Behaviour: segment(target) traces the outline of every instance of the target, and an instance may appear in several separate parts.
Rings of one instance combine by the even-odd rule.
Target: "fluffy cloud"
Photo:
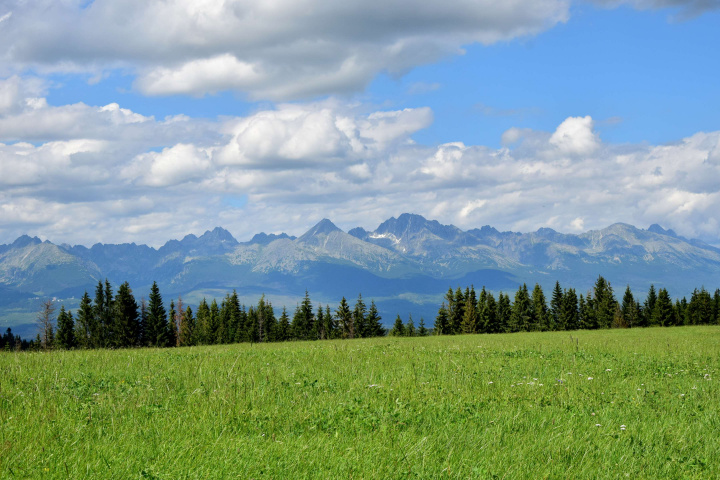
[[[0,120],[0,243],[9,242],[24,232],[71,243],[138,241],[155,244],[222,225],[243,240],[260,231],[300,233],[325,216],[348,228],[359,225],[370,229],[392,215],[411,211],[468,229],[490,223],[498,228],[526,231],[548,226],[565,232],[600,227],[619,221],[645,226],[656,222],[688,236],[716,242],[720,234],[720,188],[715,179],[720,178],[720,132],[699,133],[669,145],[612,145],[601,140],[590,117],[569,117],[552,132],[513,128],[502,136],[506,146],[494,148],[457,142],[433,146],[414,144],[411,135],[432,123],[432,112],[426,108],[370,112],[365,107],[332,100],[316,103],[281,105],[243,117],[200,121],[178,116],[158,121],[113,104],[101,107],[78,105],[48,106],[36,89],[16,90],[14,79],[0,85],[12,93]],[[16,140],[30,137],[41,139],[30,143]]]
[[[446,55],[459,53],[463,45],[477,42],[488,44],[540,32],[568,19],[569,0],[531,0],[493,1],[433,0],[421,2],[366,0],[333,1],[329,0],[281,0],[270,2],[243,0],[173,0],[162,2],[149,2],[142,0],[107,0],[88,3],[80,0],[8,0],[0,8],[0,58],[6,69],[95,73],[114,68],[128,69],[138,75],[136,88],[149,95],[185,94],[198,95],[231,89],[246,92],[252,97],[277,100],[362,90],[379,71],[398,74]]]

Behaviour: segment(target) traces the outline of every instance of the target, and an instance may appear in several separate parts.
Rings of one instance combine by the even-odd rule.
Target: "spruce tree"
[[[533,318],[533,307],[528,292],[527,285],[523,284],[516,292],[510,318],[510,332],[529,331]]]
[[[409,314],[408,321],[405,326],[404,328],[404,332],[405,336],[412,337],[413,337],[417,336],[417,332],[412,318],[412,314]]]
[[[220,326],[220,310],[217,303],[216,299],[213,299],[210,306],[210,313],[208,331],[208,344],[216,344],[221,343],[221,339],[219,330]]]
[[[61,305],[61,308],[57,318],[57,332],[55,338],[56,347],[62,349],[74,349],[77,345],[74,333],[74,323],[72,313],[66,311],[64,305]]]
[[[625,294],[624,292],[621,308],[621,313],[626,325],[630,328],[638,326],[639,316],[639,311],[637,308],[637,303],[635,300],[629,285],[627,284]]]
[[[342,333],[341,332],[342,337],[352,339],[355,335],[355,329],[353,323],[352,313],[351,313],[345,297],[342,297],[339,307],[337,308],[335,316]]]
[[[505,333],[510,331],[510,321],[512,313],[511,301],[509,295],[500,291],[497,304],[497,326],[495,329],[495,333]]]
[[[285,341],[289,340],[290,326],[289,318],[285,307],[283,307],[282,313],[278,323],[278,327],[276,337],[276,341]]]
[[[441,335],[449,333],[448,314],[445,302],[444,301],[438,311],[438,314],[435,320],[434,329],[434,333],[437,335]]]
[[[473,334],[478,332],[478,307],[474,289],[470,290],[466,290],[464,312],[460,327],[460,332],[466,334]]]
[[[329,305],[326,305],[324,318],[326,325],[325,330],[327,333],[327,339],[333,339],[338,338],[338,334],[339,335],[337,322],[331,313]]]
[[[105,311],[107,307],[105,296],[105,288],[101,280],[99,281],[96,287],[95,294],[95,298],[93,307],[94,311],[94,318],[91,325],[90,338],[91,336],[91,344],[96,348],[103,348],[107,346],[107,338],[109,331],[109,326],[108,321],[110,317],[110,313]]]
[[[370,308],[366,317],[365,323],[368,331],[368,336],[377,337],[385,335],[386,331],[382,324],[382,318],[379,314],[376,306],[373,299]]]
[[[616,302],[611,285],[600,275],[595,283],[594,294],[592,305],[596,324],[596,328],[610,328],[615,316],[616,306]]]
[[[156,282],[153,282],[150,293],[148,303],[147,312],[146,344],[150,346],[162,347],[167,346],[168,324],[165,310],[160,292]]]
[[[203,298],[198,307],[195,320],[196,322],[196,341],[198,345],[204,345],[211,344],[212,335],[210,333],[210,309],[205,298]]]
[[[556,281],[553,291],[550,304],[550,321],[549,330],[553,331],[565,329],[565,325],[562,324],[561,320],[562,316],[563,296],[563,290],[561,289],[559,281]]]
[[[578,304],[578,298],[574,288],[570,288],[564,291],[559,322],[563,330],[577,330],[580,326],[580,316]]]
[[[546,300],[542,289],[540,285],[536,283],[531,296],[532,310],[532,319],[531,330],[536,331],[547,331],[549,328],[549,315]]]
[[[657,326],[668,326],[675,325],[675,316],[672,301],[666,288],[661,288],[658,292],[656,302],[651,317],[651,324]]]
[[[129,347],[138,345],[140,340],[140,320],[138,312],[138,306],[133,295],[128,282],[124,282],[119,288],[113,304],[114,312],[112,316],[113,320],[113,324],[111,330],[113,332],[112,339],[112,345],[116,347]]]
[[[392,336],[398,337],[403,336],[405,336],[405,327],[399,314],[398,314],[392,329],[390,330],[389,335]]]
[[[361,338],[370,336],[366,324],[365,320],[367,309],[365,304],[362,299],[362,295],[359,293],[358,298],[352,313],[353,322],[354,328],[355,326],[356,337]]]
[[[193,315],[193,311],[189,305],[182,316],[182,321],[180,325],[179,339],[178,340],[180,346],[190,346],[196,344],[196,321]]]
[[[421,317],[418,330],[417,332],[418,336],[422,337],[430,335],[429,334],[429,332],[425,325],[424,319]]]
[[[657,299],[657,294],[655,288],[653,284],[651,284],[642,310],[643,314],[642,319],[642,326],[653,326],[653,313]]]
[[[481,331],[484,333],[498,333],[500,330],[497,314],[497,304],[493,294],[488,292],[484,304],[481,317],[482,327]]]
[[[166,335],[165,339],[166,343],[164,346],[171,347],[176,347],[178,343],[178,330],[177,325],[178,315],[176,311],[175,306],[174,300],[171,301],[168,314]]]
[[[94,320],[94,314],[92,302],[86,290],[80,302],[80,304],[77,312],[76,333],[75,335],[79,348],[91,348],[94,346],[91,338],[92,325]]]

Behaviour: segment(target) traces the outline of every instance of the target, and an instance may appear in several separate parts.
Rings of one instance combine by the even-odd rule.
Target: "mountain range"
[[[218,227],[198,237],[191,234],[180,240],[171,240],[159,248],[132,244],[59,245],[24,235],[8,245],[0,245],[0,327],[12,326],[16,332],[31,334],[33,316],[41,299],[53,297],[73,309],[86,289],[92,296],[98,281],[108,279],[115,287],[128,280],[137,297],[147,296],[151,283],[156,280],[166,301],[181,295],[185,303],[195,305],[202,297],[219,299],[234,288],[245,303],[254,303],[264,293],[279,310],[285,304],[292,314],[297,301],[308,290],[314,302],[329,303],[334,308],[342,295],[352,303],[360,292],[367,301],[374,298],[386,324],[391,324],[396,315],[422,317],[430,324],[448,287],[473,285],[513,293],[521,283],[540,284],[548,294],[556,280],[581,292],[589,290],[599,274],[610,281],[619,297],[629,284],[636,295],[644,295],[651,283],[667,288],[674,297],[689,295],[696,286],[714,290],[720,283],[720,249],[697,240],[689,240],[655,224],[646,230],[622,223],[576,235],[559,233],[547,227],[531,233],[501,232],[490,226],[465,231],[410,213],[386,220],[371,232],[358,227],[345,233],[326,218],[299,237],[260,233],[247,242],[238,242],[228,231]]]

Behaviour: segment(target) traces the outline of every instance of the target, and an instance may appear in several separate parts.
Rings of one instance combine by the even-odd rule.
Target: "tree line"
[[[143,298],[138,303],[127,281],[114,291],[109,281],[97,283],[94,299],[85,291],[76,312],[69,311],[62,305],[55,321],[55,306],[52,301],[44,302],[38,314],[38,333],[35,339],[24,344],[14,340],[6,346],[0,343],[0,348],[72,349],[148,347],[165,347],[222,344],[245,342],[269,342],[293,340],[314,340],[384,336],[386,332],[374,301],[367,306],[360,295],[352,308],[344,296],[336,309],[332,310],[329,305],[314,307],[307,291],[304,298],[297,306],[291,318],[285,306],[278,318],[271,302],[263,295],[255,305],[248,307],[240,303],[236,290],[225,295],[220,304],[214,299],[209,303],[204,298],[195,311],[189,306],[184,305],[181,297],[171,300],[167,309],[156,282],[152,285],[147,301]]]
[[[538,283],[530,293],[526,284],[519,286],[512,303],[508,294],[500,292],[497,299],[483,287],[479,294],[472,287],[449,289],[436,317],[434,334],[487,333],[507,333],[525,331],[543,331],[663,326],[720,324],[720,289],[716,289],[713,296],[704,288],[694,290],[689,301],[684,297],[673,302],[668,290],[651,285],[643,304],[636,299],[628,285],[620,302],[616,299],[612,285],[600,275],[592,288],[584,297],[572,288],[564,289],[556,282],[548,304],[545,294]]]

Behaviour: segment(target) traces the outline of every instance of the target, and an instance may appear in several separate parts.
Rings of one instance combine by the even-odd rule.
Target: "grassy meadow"
[[[153,349],[0,353],[0,478],[120,478],[124,479],[253,478],[720,478],[720,326],[566,332],[402,338]]]

